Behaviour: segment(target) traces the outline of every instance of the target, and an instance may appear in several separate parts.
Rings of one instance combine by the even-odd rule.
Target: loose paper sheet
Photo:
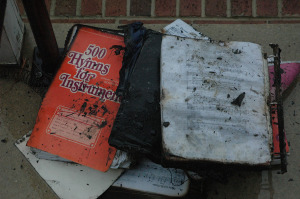
[[[29,138],[29,137],[24,136],[24,138],[16,142],[16,146],[23,154],[39,174],[47,183],[60,198],[69,199],[80,199],[85,198],[92,199],[96,199],[112,185],[122,173],[124,171],[121,169],[110,169],[106,172],[102,172],[79,164],[67,163],[63,162],[40,159],[36,158],[30,149],[26,144]]]

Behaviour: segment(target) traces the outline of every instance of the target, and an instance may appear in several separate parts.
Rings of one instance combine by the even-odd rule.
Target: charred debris
[[[123,55],[122,67],[119,73],[119,83],[115,95],[121,99],[120,106],[112,128],[108,143],[119,150],[126,152],[133,157],[146,157],[157,163],[167,167],[174,167],[197,172],[204,176],[206,169],[210,174],[214,170],[246,169],[269,168],[271,164],[244,164],[243,161],[230,163],[207,159],[204,155],[203,159],[189,156],[183,157],[176,156],[173,152],[166,149],[165,145],[166,137],[163,132],[164,129],[171,129],[174,122],[168,120],[164,121],[162,117],[162,99],[171,99],[177,96],[171,94],[162,88],[162,49],[163,41],[167,35],[175,35],[170,37],[176,37],[176,42],[181,42],[191,40],[200,42],[210,50],[216,49],[222,52],[222,48],[228,48],[232,43],[216,42],[200,33],[184,35],[182,29],[177,32],[170,28],[168,33],[165,29],[162,33],[145,28],[141,22],[138,22],[123,26],[119,26],[120,30],[114,30],[100,29],[115,34],[124,36],[125,47],[118,45],[114,45],[110,47],[116,55]],[[188,61],[192,62],[195,61],[199,64],[207,63],[207,76],[201,76],[205,74],[200,71],[193,76],[188,76],[196,81],[201,80],[190,87],[188,85],[186,89],[191,91],[193,97],[185,96],[183,109],[188,108],[197,100],[209,100],[217,95],[220,90],[215,90],[213,96],[205,96],[201,99],[200,86],[208,90],[213,90],[216,88],[222,88],[222,82],[217,82],[226,74],[222,72],[221,67],[231,61],[225,57],[217,56],[212,61],[198,54],[193,54]],[[281,80],[280,57],[280,48],[276,45],[272,44],[274,55],[275,74],[276,100],[270,103],[277,105],[279,135],[280,141],[280,147],[281,169],[282,173],[286,172],[286,166],[287,164],[285,147],[282,99],[280,91]],[[220,104],[214,104],[217,109],[217,114],[221,111],[223,115],[228,114],[227,109],[232,109],[237,110],[242,116],[246,112],[241,112],[247,104],[244,104],[250,100],[254,92],[243,90],[239,90],[238,84],[230,88],[232,92],[224,94],[224,106]],[[206,123],[200,120],[195,123],[190,119],[189,123],[193,123],[193,127],[190,126],[185,129],[174,129],[178,131],[189,131],[193,133],[185,136],[185,139],[192,139],[191,143],[198,145],[206,141],[205,137],[193,134],[195,127],[199,129],[208,124],[208,121],[211,115],[204,116]],[[245,52],[233,44],[233,48],[223,52],[230,54],[230,56],[243,56]],[[221,133],[230,128],[226,126],[218,126],[217,130],[213,130],[211,136],[214,136],[217,132]],[[183,112],[174,112],[174,117],[190,117]],[[179,81],[189,81],[189,79],[180,79],[180,76],[170,76],[166,78],[173,78]],[[232,122],[236,117],[230,114],[224,122]],[[190,67],[190,65],[181,65],[185,62],[184,58],[177,64],[184,67]],[[186,52],[178,52],[178,57],[184,56]],[[103,121],[98,128],[102,128],[107,124]],[[215,118],[211,118],[211,124],[214,125]],[[87,106],[82,104],[82,113]],[[102,107],[104,115],[108,110]],[[189,49],[189,43],[186,43],[186,49]],[[258,134],[255,134],[255,140],[258,140]],[[265,143],[269,147],[274,143]],[[193,114],[196,111],[201,112],[201,110],[192,110]],[[240,79],[236,79],[234,83],[238,83]],[[235,151],[229,151],[225,153],[235,153]],[[214,66],[220,67],[219,72]],[[174,45],[169,45],[172,50]],[[68,50],[66,45],[64,52]],[[187,127],[183,123],[182,128]],[[227,139],[226,144],[231,143]],[[265,76],[268,74],[261,74],[259,75]],[[238,131],[229,133],[240,133]],[[248,130],[242,131],[248,133]],[[269,129],[271,134],[272,129]],[[213,145],[216,143],[209,143]]]
[[[113,47],[118,52],[124,50],[123,66],[120,72],[120,82],[116,94],[122,98],[120,109],[115,120],[109,141],[109,144],[121,150],[134,154],[138,157],[145,156],[149,158],[153,161],[168,167],[173,166],[184,169],[194,170],[199,172],[199,168],[205,169],[210,168],[222,168],[226,170],[229,168],[240,169],[249,169],[266,168],[270,167],[269,163],[256,165],[239,163],[235,164],[227,164],[223,162],[206,161],[197,161],[187,158],[183,161],[176,161],[176,157],[171,157],[172,161],[167,157],[170,155],[168,151],[164,149],[164,143],[162,130],[169,127],[171,121],[165,121],[161,118],[162,112],[161,99],[166,97],[161,95],[161,74],[162,68],[161,45],[166,32],[164,34],[144,28],[141,23],[136,23],[121,27],[124,32],[125,49]],[[282,172],[286,172],[286,155],[283,134],[283,123],[282,102],[279,95],[274,103],[278,103],[278,114],[280,138],[280,149],[281,165]],[[238,108],[244,106],[244,102],[248,95],[246,91],[242,91],[238,94],[238,89],[234,87],[236,98],[232,93],[224,96],[230,101],[226,106],[234,105]],[[277,45],[271,45],[274,50],[276,70],[276,90],[280,84],[280,50]],[[226,42],[215,42],[209,38],[204,39],[206,36],[200,35],[200,38],[192,38],[198,40],[202,40],[210,44],[214,43],[219,46],[226,46]],[[244,54],[239,48],[233,48],[232,52],[234,56],[239,56]],[[189,39],[180,35],[176,39],[180,41]],[[217,61],[229,61],[227,60],[222,60],[222,57],[216,57]],[[209,75],[222,75],[210,71]],[[209,80],[212,87],[219,82],[212,83],[213,81]],[[193,92],[197,91],[198,87],[193,87]],[[230,116],[227,122],[233,118]],[[186,101],[187,105],[192,102]],[[254,134],[255,138],[259,134]],[[186,117],[183,113],[182,117]],[[274,143],[269,143],[270,146]]]

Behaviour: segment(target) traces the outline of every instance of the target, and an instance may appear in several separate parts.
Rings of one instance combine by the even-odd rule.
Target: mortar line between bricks
[[[223,20],[205,19],[192,19],[186,18],[188,19],[182,18],[180,18],[190,24],[247,24],[266,24],[268,20],[264,19],[254,20],[248,20],[244,19],[238,20],[227,19]],[[168,24],[172,22],[178,18],[171,18],[173,19],[167,18],[160,18],[160,20],[145,18],[145,19],[140,18],[136,19],[134,18],[130,19],[124,18],[126,19],[118,19],[120,20],[120,24],[124,24],[131,23],[137,21],[141,21],[145,24]],[[294,22],[299,24],[300,20],[298,22],[296,21]]]
[[[76,16],[81,16],[81,0],[77,0],[76,5]]]
[[[206,0],[202,0],[201,3],[201,17],[204,18],[205,18],[206,14],[205,16],[205,5],[206,1],[205,3]]]
[[[290,17],[284,17],[280,18],[276,17],[259,17],[255,18],[249,17],[233,17],[229,18],[225,17],[222,18],[218,17],[204,17],[206,18],[198,17],[180,17],[181,20],[205,20],[224,21],[251,21],[268,20],[272,20],[272,21],[276,20],[287,21],[296,20],[300,20],[300,17],[296,16],[292,16]],[[147,16],[133,16],[129,17],[125,16],[109,16],[105,17],[95,16],[66,16],[60,15],[62,16],[52,16],[49,18],[54,19],[97,19],[95,20],[104,19],[124,19],[133,20],[131,19],[155,20],[159,21],[160,20],[168,20],[178,19],[176,16],[172,17],[159,17],[151,18]],[[27,18],[25,14],[22,18]]]
[[[289,17],[283,18],[265,17],[253,18],[237,17],[231,18],[223,17],[225,18],[211,17],[200,18],[184,17],[180,17],[181,20],[190,21],[216,21],[214,22],[223,21],[250,21],[248,22],[255,21],[262,21],[266,20],[275,21],[300,21],[300,17]],[[124,20],[153,20],[157,21],[164,20],[172,20],[179,19],[176,17],[162,17],[156,18],[142,17],[131,17],[121,16],[123,17],[116,16],[112,16],[101,18],[103,17],[87,16],[82,16],[84,17],[78,16],[52,16],[49,18],[54,19],[60,19],[64,20],[68,19],[85,20],[108,20],[112,19],[117,20],[117,19]],[[22,19],[26,19],[27,17],[22,15]]]
[[[256,0],[252,0],[252,15],[253,17],[257,17],[257,15],[256,8],[257,8],[256,4]]]
[[[136,21],[143,21],[145,25],[146,24],[166,24],[166,25],[171,23],[176,19],[170,20],[171,19],[165,20],[158,20],[160,21],[154,20],[137,20],[131,19],[133,20],[123,19],[98,19],[100,20],[90,19],[86,20],[82,19],[53,19],[51,20],[52,24],[57,23],[61,23],[70,24],[75,23],[96,24],[109,24],[122,25],[130,23]],[[212,20],[214,21],[206,20],[196,20],[194,21],[186,21],[190,24],[197,25],[265,25],[269,24],[273,25],[278,24],[289,25],[300,24],[300,20],[295,21],[267,21],[269,20],[261,21],[218,21]],[[26,19],[22,20],[26,23],[30,22]]]
[[[50,14],[49,12],[50,16],[55,16],[55,12],[56,0],[52,0],[50,6]]]
[[[106,1],[104,0],[102,0],[102,18],[106,17],[105,16],[106,6]]]
[[[155,13],[155,0],[151,0],[151,17],[155,17],[156,16]]]
[[[227,4],[226,2],[227,6],[226,10],[227,18],[229,18],[231,17],[231,0],[227,0]]]
[[[176,0],[176,17],[179,17],[180,9],[180,0]]]
[[[278,17],[282,17],[282,0],[278,0],[277,2],[278,6]]]
[[[178,18],[176,17],[164,17],[160,18],[138,17],[134,17],[130,18],[126,17],[116,17],[96,18],[92,16],[78,17],[75,16],[71,17],[51,16],[51,22],[54,23],[92,23],[115,24],[124,24],[129,23],[135,21],[144,21],[145,24],[168,24],[172,22]],[[296,17],[282,18],[278,19],[278,18],[267,17],[263,18],[222,18],[224,19],[209,17],[211,18],[195,18],[183,17],[179,18],[185,21],[190,24],[239,24],[243,25],[256,24],[290,24],[288,25],[296,24],[300,24],[300,18]],[[22,19],[25,23],[28,23],[28,20],[26,16],[23,16]]]
[[[131,0],[127,0],[126,5],[126,16],[130,17],[128,16],[130,16],[130,12]]]

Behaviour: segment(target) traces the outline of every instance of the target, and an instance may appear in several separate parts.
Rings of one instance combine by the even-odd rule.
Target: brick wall
[[[300,23],[300,0],[45,0],[51,19],[52,23],[97,23],[124,24],[136,21],[141,21],[147,24],[166,24],[171,23],[175,18],[180,18],[191,24],[246,24],[291,23]],[[26,15],[22,6],[21,0],[17,0],[21,14],[24,20],[27,21]]]

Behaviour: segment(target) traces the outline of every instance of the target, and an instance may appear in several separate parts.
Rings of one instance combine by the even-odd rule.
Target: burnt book
[[[163,162],[169,166],[175,165],[179,168],[192,169],[241,167],[269,167],[272,160],[272,129],[270,121],[270,108],[268,104],[270,89],[267,63],[262,54],[261,46],[247,42],[220,42],[172,36],[164,36],[162,41],[161,58],[161,102],[162,128]]]
[[[161,154],[161,129],[160,124],[161,120],[160,111],[160,64],[161,48],[162,34],[151,30],[146,30],[143,36],[143,44],[140,49],[136,62],[131,61],[131,66],[121,66],[132,73],[120,73],[120,85],[124,84],[122,92],[123,96],[119,110],[115,120],[109,140],[109,144],[121,150],[147,155],[148,157],[157,162],[160,160]],[[125,40],[126,47],[131,46],[135,44],[127,45]],[[124,55],[123,65],[126,60]]]
[[[269,166],[271,161],[272,131],[269,108],[267,104],[269,89],[267,62],[262,55],[262,51],[259,45],[246,42],[217,42],[193,29],[182,21],[178,20],[163,29],[164,36],[154,32],[146,31],[145,35],[137,39],[142,28],[138,28],[125,34],[125,42],[127,53],[133,57],[137,57],[137,61],[124,57],[120,77],[119,93],[123,98],[109,140],[109,144],[121,150],[144,154],[165,166],[189,169],[194,170],[193,166],[223,166]],[[131,53],[132,48],[135,52]]]
[[[66,45],[63,59],[57,72],[44,98],[38,114],[35,126],[29,139],[26,145],[34,148],[85,166],[104,172],[108,171],[112,164],[117,150],[109,145],[107,141],[111,131],[112,126],[120,104],[120,98],[116,96],[115,92],[119,82],[119,72],[122,66],[123,57],[121,53],[117,53],[113,46],[124,47],[124,38],[122,32],[113,30],[104,29],[81,25],[75,25],[69,32],[66,41]]]

